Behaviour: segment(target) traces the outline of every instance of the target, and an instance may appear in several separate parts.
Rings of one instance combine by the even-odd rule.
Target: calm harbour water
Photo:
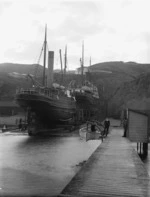
[[[58,195],[67,184],[78,171],[81,167],[83,162],[86,161],[101,143],[101,140],[92,140],[87,142],[86,143],[84,133],[81,139],[81,136],[67,137],[30,137],[26,134],[15,134],[6,133],[4,134],[0,133],[0,196],[43,196],[54,196]],[[149,146],[149,154],[147,158],[144,162],[144,164],[148,171],[150,176],[150,144]],[[136,149],[135,143],[133,146]]]
[[[78,136],[72,137],[29,137],[28,135],[20,134],[0,134],[0,196],[4,195],[11,196],[51,196],[58,195],[67,184],[81,167],[82,163],[87,160],[94,151],[100,145],[101,141],[99,140],[93,140],[86,142],[85,139]]]

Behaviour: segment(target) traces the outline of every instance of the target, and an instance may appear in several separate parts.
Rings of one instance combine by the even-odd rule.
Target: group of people
[[[18,125],[18,127],[19,131],[23,131],[27,129],[27,124],[21,119],[23,118],[18,119],[20,120],[16,119],[16,125]]]
[[[103,135],[106,136],[108,135],[110,125],[110,121],[107,117],[104,122],[103,128],[104,127]],[[91,132],[95,132],[96,130],[96,125],[97,127],[96,121],[92,121],[91,126]]]
[[[110,121],[107,117],[104,122],[104,126],[103,124],[104,128],[104,131],[103,135],[106,136],[107,136],[109,132],[110,122]],[[127,118],[124,118],[123,123],[124,133],[122,137],[126,137],[127,136],[128,122]],[[91,124],[91,132],[95,132],[96,130],[96,125],[97,127],[96,121],[92,121]]]

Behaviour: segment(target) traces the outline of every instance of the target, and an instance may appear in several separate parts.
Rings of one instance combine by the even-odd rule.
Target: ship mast
[[[44,67],[43,70],[43,78],[42,85],[45,86],[45,77],[46,63],[46,56],[47,42],[47,24],[45,27],[45,34],[44,47],[44,54],[43,67]]]
[[[91,66],[91,58],[90,56],[90,61],[89,66]]]
[[[67,47],[66,45],[65,50],[64,63],[64,74],[66,74],[67,62]]]
[[[84,63],[84,42],[83,40],[82,47],[82,54],[81,67],[81,72],[82,84],[83,86],[83,77]]]
[[[62,59],[61,48],[59,51],[60,55],[60,59],[61,67],[61,83],[63,83],[63,66]]]

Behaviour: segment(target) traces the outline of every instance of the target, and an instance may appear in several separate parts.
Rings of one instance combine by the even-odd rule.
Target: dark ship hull
[[[78,118],[79,122],[84,122],[92,119],[96,119],[97,118],[99,107],[98,109],[99,104],[99,100],[95,98],[90,97],[86,95],[80,94],[76,94],[75,99],[76,99],[77,113],[78,111],[77,116],[77,120]]]
[[[75,113],[76,107],[75,101],[66,95],[62,93],[62,95],[55,94],[53,91],[48,91],[47,89],[44,93],[43,89],[40,93],[40,91],[30,90],[32,89],[28,90],[23,90],[19,91],[16,95],[16,100],[18,104],[28,112],[28,123],[29,127],[34,127],[35,129],[46,128],[44,129],[52,128],[59,124],[65,124],[72,119],[73,119]]]
[[[100,99],[99,101],[98,88],[89,82],[86,82],[86,85],[76,88],[75,88],[72,86],[70,87],[72,94],[75,98],[78,111],[80,111],[82,115],[82,120],[86,120],[85,121],[97,116],[98,108]]]
[[[95,110],[95,109],[97,105],[99,100],[98,99],[93,97],[91,94],[85,93],[76,92],[75,94],[75,98],[78,106],[80,106],[82,108],[86,109],[88,106],[88,109]]]
[[[33,87],[27,90],[22,90],[24,89],[17,90],[16,95],[16,100],[19,105],[26,110],[27,114],[27,118],[28,130],[29,135],[33,135],[43,130],[53,128],[59,126],[57,125],[67,124],[72,120],[74,119],[74,115],[76,111],[76,104],[75,100],[71,97],[70,93],[71,92],[64,87],[64,86],[57,84],[53,83],[53,76],[54,56],[54,52],[49,50],[48,55],[48,66],[47,75],[46,72],[46,64],[47,42],[47,27],[46,25],[45,32],[45,37],[44,42],[42,48],[42,52],[44,48],[44,55],[42,84],[41,84],[35,80],[36,76],[35,75],[33,79],[33,76],[29,74],[26,76],[30,77],[33,83]],[[40,56],[41,58],[41,53]]]

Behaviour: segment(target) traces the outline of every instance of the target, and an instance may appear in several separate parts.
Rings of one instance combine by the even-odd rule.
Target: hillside
[[[150,64],[140,64],[133,62],[103,62],[105,63],[100,63],[93,65],[89,68],[90,71],[85,78],[93,82],[98,88],[100,96],[101,105],[108,105],[108,114],[111,116],[119,117],[121,109],[127,106],[127,107],[131,106],[136,108],[140,103],[140,106],[147,105],[149,105],[150,90],[149,86],[150,82]],[[31,87],[31,81],[26,79],[15,78],[7,74],[9,73],[16,72],[22,74],[27,74],[29,73],[35,75],[35,69],[40,77],[42,73],[42,66],[34,64],[33,65],[4,63],[5,64],[0,64],[0,100],[7,100],[5,99],[11,100],[14,98],[15,92],[17,87]],[[68,86],[71,80],[76,80],[77,82],[81,82],[81,76],[73,74],[67,74],[63,80],[63,85]],[[62,81],[62,76],[56,72],[54,75],[54,82],[61,83]]]
[[[0,72],[0,100],[13,100],[14,98],[15,93],[17,88],[22,86],[26,88],[30,87],[31,86],[31,82],[29,80],[25,79],[14,78],[10,77],[7,73]]]
[[[150,64],[141,64],[133,62],[117,62],[113,61],[115,62],[109,62],[99,63],[91,66],[91,69],[94,70],[98,69],[99,71],[99,69],[104,70],[111,71],[117,75],[118,74],[122,74],[126,75],[125,74],[131,77],[132,78],[134,78],[143,73],[145,73],[150,72]]]
[[[9,63],[3,63],[1,64],[0,65],[0,74],[1,72],[6,73],[17,72],[22,74],[27,73],[34,74],[35,70],[35,68],[39,65],[35,64],[25,64]]]
[[[141,110],[147,111],[146,110],[150,111],[150,73],[147,74],[142,74],[136,79],[132,81],[122,84],[116,91],[112,97],[109,101],[109,113],[114,115],[117,116],[120,114],[121,109],[125,108],[129,108]]]

